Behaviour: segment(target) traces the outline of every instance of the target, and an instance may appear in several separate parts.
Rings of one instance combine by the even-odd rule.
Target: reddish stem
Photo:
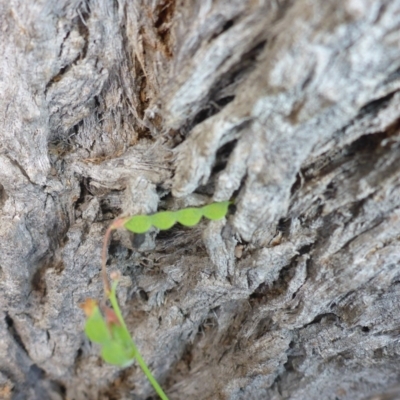
[[[129,220],[129,217],[125,218],[118,218],[108,227],[104,237],[102,249],[102,278],[104,287],[104,291],[107,298],[111,292],[111,287],[108,278],[106,268],[108,248],[110,238],[113,230],[123,228],[125,223]]]

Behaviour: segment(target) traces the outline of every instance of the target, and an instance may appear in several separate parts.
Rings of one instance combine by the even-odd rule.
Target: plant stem
[[[102,265],[101,263],[102,268],[101,270],[104,289],[105,295],[109,296],[111,291],[110,286],[107,275],[106,269],[107,255],[108,245],[109,239],[111,234],[114,229],[112,223],[107,229],[107,230],[104,237],[102,249]]]
[[[104,291],[107,297],[110,296],[111,289],[110,286],[107,275],[106,268],[108,248],[109,241],[113,230],[122,228],[125,223],[129,218],[118,218],[108,227],[104,237],[102,249],[101,260],[102,260],[101,267],[102,278],[104,287]]]
[[[116,315],[125,330],[131,341],[131,345],[133,349],[138,363],[145,375],[152,385],[156,392],[162,400],[168,400],[168,398],[157,381],[154,377],[151,372],[138,350],[131,336],[130,335],[122,315],[116,296],[116,288],[118,283],[115,279],[112,283],[111,291],[109,293],[109,299]]]

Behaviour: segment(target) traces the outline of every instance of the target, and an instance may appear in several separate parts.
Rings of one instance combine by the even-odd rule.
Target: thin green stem
[[[152,385],[156,392],[162,400],[168,400],[168,398],[152,374],[147,365],[141,356],[135,345],[136,357],[137,361],[145,375]]]
[[[121,324],[124,328],[128,337],[130,338],[131,344],[135,354],[138,363],[145,375],[152,385],[156,392],[162,400],[168,400],[168,398],[155,378],[152,374],[150,370],[139,352],[131,336],[130,335],[122,315],[116,296],[116,288],[118,283],[115,279],[112,283],[111,290],[109,294],[109,299],[116,315]]]

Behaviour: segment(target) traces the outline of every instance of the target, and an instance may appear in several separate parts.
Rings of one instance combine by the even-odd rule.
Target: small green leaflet
[[[87,320],[85,327],[85,332],[88,338],[93,342],[101,344],[111,340],[111,334],[101,314],[98,305],[94,309],[93,313]]]
[[[155,214],[149,217],[151,224],[158,228],[162,230],[166,230],[170,228],[177,222],[176,217],[176,213],[169,211],[164,211]]]
[[[115,297],[116,283],[112,288],[111,296],[114,304],[118,308],[117,313],[110,309],[107,310],[106,317],[103,316],[98,306],[94,301],[86,300],[86,311],[89,315],[85,325],[85,332],[88,338],[93,342],[98,343],[101,347],[101,354],[103,359],[109,363],[121,367],[127,367],[133,363],[136,355],[136,349],[131,337],[123,321],[119,319],[120,311]]]
[[[108,363],[114,365],[124,368],[130,366],[134,361],[135,353],[133,349],[128,349],[119,342],[115,340],[103,344],[101,351],[102,358]]]
[[[185,226],[194,226],[199,222],[202,217],[202,210],[198,208],[187,208],[177,211],[176,214],[177,222]]]
[[[166,230],[172,227],[177,222],[185,226],[194,226],[199,223],[199,222],[203,216],[211,220],[218,220],[224,218],[227,214],[229,205],[233,203],[230,201],[226,201],[224,202],[217,202],[198,208],[191,207],[177,211],[162,211],[152,215],[142,215],[134,216],[127,221],[124,225],[125,228],[135,233],[145,233],[153,226],[161,230]]]
[[[131,218],[124,224],[125,228],[133,232],[138,233],[144,233],[148,231],[152,225],[151,217],[150,219],[149,216],[145,215],[138,215]]]
[[[218,220],[224,217],[227,213],[230,202],[219,202],[217,203],[213,203],[203,207],[202,209],[203,215],[207,218],[211,220]]]

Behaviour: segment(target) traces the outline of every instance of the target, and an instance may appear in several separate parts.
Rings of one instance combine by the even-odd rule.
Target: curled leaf
[[[89,298],[84,301],[85,302],[79,305],[79,306],[84,312],[87,317],[89,317],[94,313],[95,309],[97,306],[97,301],[93,299]]]

